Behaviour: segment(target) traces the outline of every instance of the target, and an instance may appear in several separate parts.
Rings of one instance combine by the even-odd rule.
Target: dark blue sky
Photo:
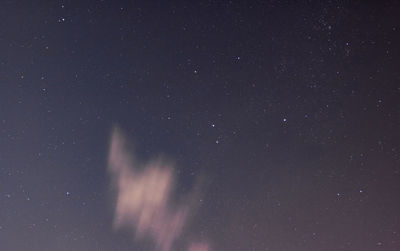
[[[0,250],[158,250],[151,238],[135,239],[133,229],[113,229],[115,194],[107,167],[111,131],[117,124],[134,147],[133,153],[142,163],[162,155],[173,162],[175,185],[171,201],[172,206],[197,188],[196,203],[182,234],[174,243],[172,250],[186,250],[188,240],[196,239],[207,242],[211,250],[328,250],[400,250],[400,244],[400,48],[399,1],[350,1],[306,1],[296,4],[285,1],[162,1],[0,1]]]

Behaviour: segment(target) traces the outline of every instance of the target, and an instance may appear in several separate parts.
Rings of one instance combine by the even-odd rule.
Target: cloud
[[[155,242],[156,249],[163,251],[170,251],[175,242],[180,236],[187,220],[190,207],[188,202],[172,206],[171,200],[172,192],[175,183],[172,166],[166,162],[161,160],[153,160],[146,164],[141,166],[136,165],[131,153],[127,150],[126,145],[125,138],[118,128],[114,128],[111,138],[109,154],[109,171],[115,183],[117,190],[117,194],[115,210],[114,225],[116,229],[126,227],[134,229],[136,239],[149,238]],[[209,251],[208,246],[204,244],[192,244],[188,251]]]

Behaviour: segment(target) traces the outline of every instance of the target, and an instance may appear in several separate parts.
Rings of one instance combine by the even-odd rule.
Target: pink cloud
[[[111,138],[109,157],[109,170],[115,182],[117,190],[114,223],[115,228],[128,227],[134,230],[136,239],[151,238],[155,243],[157,250],[170,251],[174,243],[180,236],[188,215],[189,207],[182,204],[174,207],[172,207],[170,200],[174,182],[173,170],[171,166],[161,160],[155,161],[151,161],[143,166],[136,167],[131,155],[126,148],[125,139],[118,129],[114,129]],[[189,251],[209,251],[208,246],[204,244],[191,244]]]

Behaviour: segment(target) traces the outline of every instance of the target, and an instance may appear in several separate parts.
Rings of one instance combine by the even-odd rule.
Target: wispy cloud
[[[170,251],[174,243],[180,236],[187,219],[190,208],[189,203],[184,203],[177,205],[172,205],[171,198],[173,187],[175,183],[172,166],[167,162],[160,160],[153,160],[146,164],[138,167],[134,160],[132,154],[127,150],[125,138],[118,128],[114,128],[111,138],[109,154],[109,170],[115,182],[117,193],[114,222],[115,228],[128,227],[133,229],[137,239],[148,237],[152,239],[155,243],[157,250]],[[209,251],[207,244],[191,244],[188,251]]]

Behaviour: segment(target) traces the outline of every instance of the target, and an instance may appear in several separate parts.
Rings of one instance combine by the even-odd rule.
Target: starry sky
[[[0,9],[0,250],[42,250],[235,251],[275,251],[400,250],[400,42],[399,1],[217,1],[157,1],[85,0],[41,1],[1,0]]]

